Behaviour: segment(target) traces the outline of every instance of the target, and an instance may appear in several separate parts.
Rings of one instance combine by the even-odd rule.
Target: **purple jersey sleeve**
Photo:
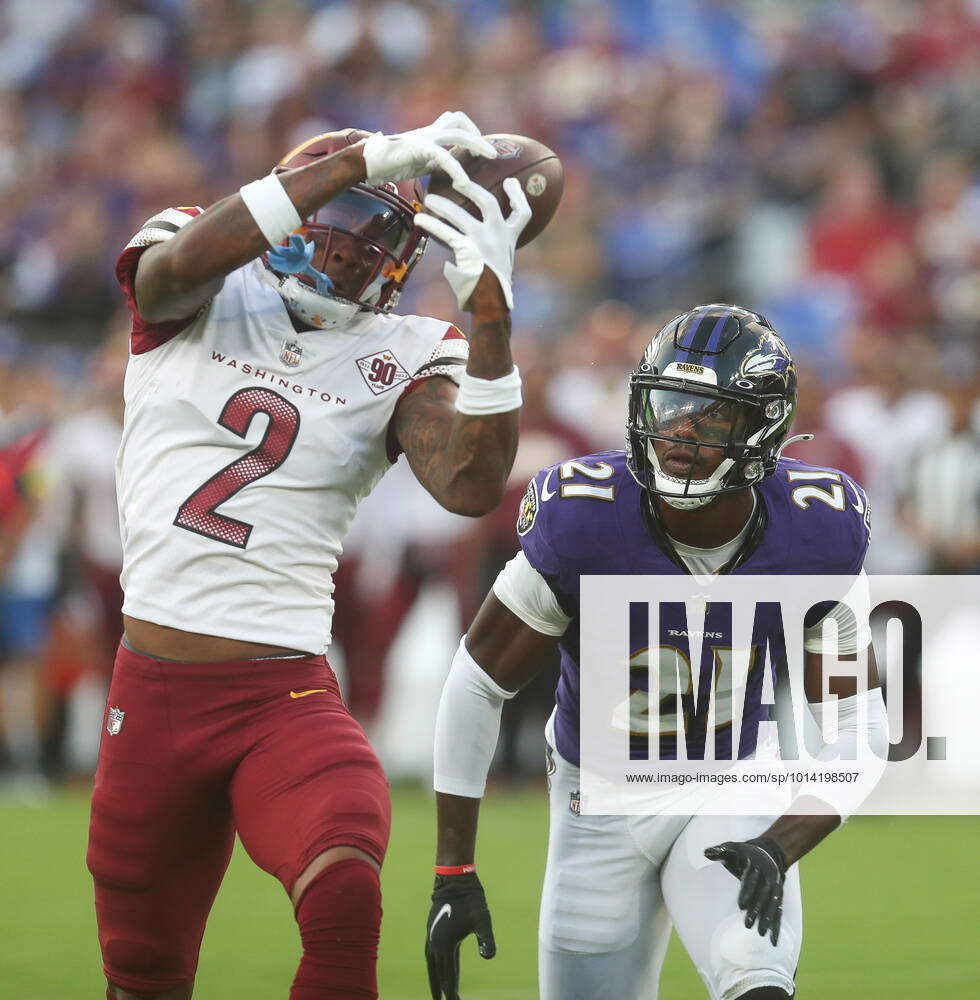
[[[624,550],[621,530],[615,507],[627,475],[623,452],[605,452],[570,460],[542,470],[532,479],[520,505],[517,524],[518,538],[528,561],[547,581],[564,612],[573,618],[578,614],[579,580],[581,575],[627,573],[632,571],[619,554]]]
[[[863,567],[871,539],[871,504],[864,490],[850,477],[842,473],[846,490],[849,494],[851,513],[850,524],[852,536],[851,563],[848,573],[857,574]]]
[[[531,566],[547,578],[557,576],[560,567],[550,539],[550,507],[547,512],[543,511],[541,499],[542,487],[547,490],[546,483],[555,470],[552,468],[539,471],[530,481],[519,506],[518,517],[516,529],[521,547]]]
[[[517,532],[521,547],[530,565],[541,574],[564,612],[572,618],[577,612],[578,600],[577,587],[572,594],[564,562],[554,548],[553,533],[556,526],[554,522],[559,512],[555,504],[542,503],[542,494],[550,500],[548,484],[556,473],[556,468],[542,470],[532,478],[519,506]]]

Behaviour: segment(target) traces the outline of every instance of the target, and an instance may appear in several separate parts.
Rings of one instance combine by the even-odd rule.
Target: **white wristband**
[[[301,227],[302,221],[295,207],[277,175],[271,174],[241,187],[239,193],[258,227],[272,248],[277,246],[293,232]]]
[[[510,411],[518,408],[522,405],[521,382],[519,371],[516,364],[509,374],[496,379],[481,379],[464,372],[460,379],[459,391],[455,405],[459,412],[469,415],[485,415]]]

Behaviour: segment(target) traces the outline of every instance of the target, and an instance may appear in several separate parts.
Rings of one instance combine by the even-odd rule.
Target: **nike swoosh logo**
[[[852,494],[854,498],[854,508],[858,514],[864,514],[864,504],[859,493],[854,484],[849,481],[847,481],[851,489]]]
[[[302,698],[315,693],[327,693],[329,689],[312,689],[300,692],[290,691],[290,697],[294,699]]]
[[[429,935],[429,939],[431,943],[433,933],[437,924],[443,916],[447,916],[451,917],[452,911],[452,906],[447,903],[438,912],[430,927]]]
[[[548,486],[549,482],[554,470],[550,469],[546,475],[542,485],[541,498],[542,502],[546,502],[556,495],[554,491],[549,491]]]

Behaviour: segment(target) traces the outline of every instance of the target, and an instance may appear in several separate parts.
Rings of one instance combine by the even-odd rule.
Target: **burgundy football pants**
[[[280,880],[287,892],[312,860],[328,848],[350,844],[382,863],[390,830],[390,799],[384,774],[363,733],[342,702],[334,674],[323,657],[194,663],[156,660],[119,647],[108,700],[92,805],[87,864],[94,878],[99,934],[106,977],[126,990],[155,993],[186,984],[194,978],[205,922],[231,855],[235,830],[255,863]]]

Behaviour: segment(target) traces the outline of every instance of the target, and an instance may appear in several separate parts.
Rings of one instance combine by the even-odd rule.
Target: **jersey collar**
[[[730,560],[717,570],[716,574],[727,574],[744,564],[755,552],[762,542],[769,519],[768,509],[762,491],[752,487],[754,493],[755,503],[748,527],[742,544]],[[641,512],[646,529],[652,541],[685,575],[693,575],[678,553],[664,526],[661,515],[646,492],[641,490],[640,495]]]

